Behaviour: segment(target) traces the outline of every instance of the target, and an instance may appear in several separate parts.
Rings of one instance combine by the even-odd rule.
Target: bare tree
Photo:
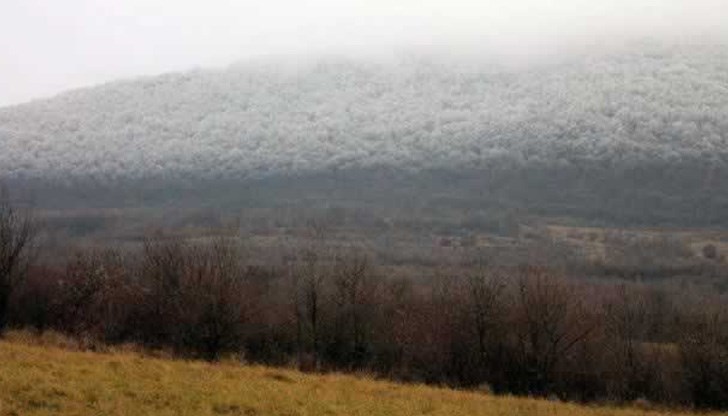
[[[332,277],[333,293],[336,310],[336,328],[335,333],[338,358],[343,363],[357,367],[363,365],[369,348],[368,342],[370,321],[373,313],[372,309],[377,283],[366,255],[350,255],[342,257],[338,260]]]
[[[145,296],[144,304],[146,309],[144,313],[145,318],[142,325],[142,332],[144,341],[155,345],[169,342],[173,336],[172,322],[179,316],[182,279],[189,262],[188,253],[189,249],[183,242],[176,239],[166,239],[158,237],[145,240],[141,266],[142,283],[145,287]]]
[[[574,287],[551,273],[546,269],[538,267],[527,267],[522,274],[517,285],[518,341],[528,376],[528,392],[536,394],[544,394],[552,388],[557,367],[572,349],[585,339],[594,329]]]
[[[319,252],[308,250],[303,255],[302,264],[293,271],[294,287],[294,298],[299,354],[299,363],[303,369],[318,369],[319,362],[322,310],[324,299],[324,287],[328,274],[322,263]]]
[[[69,263],[60,289],[60,312],[64,325],[63,330],[78,336],[91,332],[93,327],[97,326],[100,318],[99,310],[99,304],[103,303],[103,293],[108,281],[109,276],[104,267],[102,259],[99,253],[78,253]]]
[[[12,205],[9,194],[5,188],[0,188],[0,336],[4,331],[7,324],[7,315],[10,296],[13,291],[25,277],[31,260],[30,251],[35,235],[32,218],[28,210],[20,210]]]
[[[210,242],[198,243],[185,242],[178,239],[167,239],[159,238],[147,240],[144,247],[141,274],[144,284],[142,323],[139,331],[146,342],[156,346],[170,345],[180,352],[197,356],[210,360],[217,360],[222,353],[238,349],[240,345],[245,306],[245,274],[241,263],[239,245],[227,238],[221,237]]]
[[[708,408],[724,409],[728,408],[728,328],[728,314],[725,309],[701,311],[694,318],[690,330],[684,335],[680,343],[685,382],[693,404],[699,407]]]
[[[645,364],[640,356],[640,348],[646,332],[645,323],[647,312],[647,306],[644,298],[641,294],[629,289],[623,285],[617,289],[616,296],[604,305],[604,330],[607,337],[603,345],[613,358],[610,364],[611,372],[617,376],[613,387],[620,390],[612,393],[630,399],[634,399],[644,396],[644,383],[641,379],[646,372],[643,368]]]
[[[180,310],[181,330],[181,345],[198,353],[208,360],[217,360],[222,352],[234,350],[239,346],[244,310],[243,300],[244,294],[244,282],[238,247],[230,241],[220,239],[207,245],[193,247],[188,256],[190,259],[183,283],[182,296],[184,307]]]
[[[490,356],[498,353],[493,349],[502,337],[501,326],[503,319],[505,302],[503,298],[505,286],[501,278],[493,271],[487,271],[481,267],[477,272],[470,275],[467,281],[471,312],[478,343],[478,358],[482,368],[497,358]]]

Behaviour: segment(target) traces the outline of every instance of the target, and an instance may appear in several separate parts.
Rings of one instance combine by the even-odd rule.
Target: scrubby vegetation
[[[485,386],[494,393],[550,397],[584,402],[645,400],[666,405],[721,409],[728,408],[728,317],[725,298],[707,291],[694,291],[644,283],[642,277],[655,280],[676,264],[712,264],[714,274],[726,271],[711,253],[697,261],[689,248],[677,240],[613,234],[588,239],[602,242],[611,268],[599,263],[576,267],[566,257],[560,262],[543,261],[564,254],[556,242],[534,236],[536,249],[526,249],[516,263],[499,262],[477,250],[458,250],[462,258],[445,263],[432,262],[410,274],[392,272],[376,263],[374,253],[366,247],[327,243],[327,225],[313,222],[307,238],[258,260],[233,236],[182,238],[156,234],[148,236],[142,245],[125,249],[79,249],[63,262],[38,263],[22,268],[7,287],[6,320],[11,327],[61,331],[90,346],[134,344],[179,356],[214,361],[229,355],[251,363],[296,367],[308,371],[364,371],[390,379],[472,388]],[[12,214],[2,236],[12,242],[27,229],[27,217]],[[15,252],[1,252],[3,264],[29,249],[26,245]],[[444,250],[455,250],[454,241],[439,241]]]

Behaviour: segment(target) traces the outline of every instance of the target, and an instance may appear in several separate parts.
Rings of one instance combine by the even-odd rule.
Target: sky
[[[205,67],[220,67],[236,62],[268,56],[312,56],[326,54],[394,53],[411,48],[424,48],[487,51],[517,57],[561,52],[573,48],[601,47],[642,39],[687,42],[722,42],[728,38],[728,0],[237,0],[0,0],[0,107],[52,95],[65,90],[123,78]]]

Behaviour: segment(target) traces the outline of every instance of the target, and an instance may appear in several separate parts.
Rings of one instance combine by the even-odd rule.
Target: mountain
[[[431,179],[434,171],[488,180],[489,190],[526,176],[526,183],[508,185],[538,206],[551,204],[530,195],[533,186],[538,195],[548,187],[592,200],[614,196],[619,200],[643,193],[669,195],[687,186],[711,206],[714,192],[728,165],[728,46],[664,46],[647,44],[601,53],[586,53],[526,66],[509,66],[495,59],[409,55],[394,59],[324,58],[299,62],[275,60],[240,64],[221,70],[202,70],[122,81],[65,93],[52,98],[0,109],[0,176],[12,180],[89,181],[99,184],[149,180],[232,181],[385,171]],[[593,194],[595,186],[608,188],[609,195]],[[521,169],[531,174],[502,174]],[[671,210],[664,198],[656,205]],[[452,183],[438,175],[446,188]],[[628,190],[640,181],[644,187]],[[723,200],[710,211],[723,208]]]
[[[392,62],[371,62],[331,58],[283,68],[272,63],[241,65],[218,71],[196,71],[120,82],[69,92],[51,99],[0,109],[0,174],[11,176],[95,176],[108,178],[187,174],[230,177],[380,166],[408,169],[481,167],[496,159],[510,158],[518,163],[541,162],[561,164],[584,160],[637,163],[647,161],[675,161],[698,158],[725,164],[728,146],[728,48],[652,47],[604,55],[583,55],[564,62],[539,65],[534,68],[504,69],[485,62],[448,62],[434,58],[405,58]]]

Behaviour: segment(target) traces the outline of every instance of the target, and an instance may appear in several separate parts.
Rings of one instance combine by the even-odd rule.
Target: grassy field
[[[588,407],[550,401],[508,397],[498,397],[476,392],[467,392],[416,385],[406,385],[374,380],[370,378],[339,375],[309,375],[293,371],[227,363],[212,364],[201,362],[154,358],[131,352],[82,352],[34,341],[28,342],[28,337],[11,334],[6,340],[0,342],[0,415],[287,415],[587,415],[645,415],[668,414],[679,415],[688,413],[651,411],[633,408]]]

